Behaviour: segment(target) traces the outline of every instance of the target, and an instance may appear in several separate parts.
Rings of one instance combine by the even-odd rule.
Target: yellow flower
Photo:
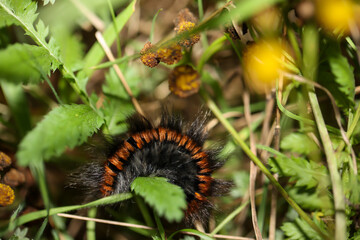
[[[249,88],[254,90],[259,93],[263,93],[268,91],[275,86],[276,82],[280,75],[280,71],[285,70],[281,61],[284,61],[283,53],[284,49],[281,44],[274,40],[270,41],[265,41],[263,40],[248,47],[245,53],[244,52],[243,65],[245,74],[244,74]]]
[[[194,94],[198,92],[201,83],[200,81],[198,72],[194,70],[191,66],[187,65],[182,65],[184,66],[179,66],[175,68],[174,68],[169,77],[169,88],[171,92],[180,97],[187,97]]]
[[[317,0],[316,5],[316,15],[319,22],[324,28],[332,33],[338,34],[342,32],[347,35],[350,31],[350,23],[355,21],[355,5],[352,1],[348,0]]]
[[[0,183],[0,206],[7,206],[12,204],[14,200],[15,197],[13,189],[7,185]]]

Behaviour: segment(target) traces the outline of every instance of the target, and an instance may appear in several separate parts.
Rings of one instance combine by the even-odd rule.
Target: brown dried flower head
[[[4,153],[0,151],[0,171],[1,171],[5,168],[11,165],[11,158],[7,155]]]
[[[193,14],[192,14],[188,8],[186,8],[181,10],[175,20],[174,19],[175,27],[174,29],[178,35],[185,32],[190,31],[195,27],[197,20]],[[186,38],[180,40],[179,43],[181,46],[188,47],[192,46],[200,40],[200,35],[198,34],[191,34],[191,35],[186,37]]]
[[[169,87],[170,91],[174,93],[176,95],[184,98],[192,95],[198,92],[201,83],[198,72],[194,70],[191,66],[187,65],[182,65],[184,66],[179,66],[173,69],[174,70],[170,73],[169,80]]]
[[[162,62],[167,63],[165,64],[171,65],[180,61],[182,57],[181,48],[181,46],[176,44],[175,44],[168,47],[163,47],[158,49],[157,52],[158,59]]]
[[[12,204],[14,200],[15,197],[13,189],[10,186],[0,183],[0,206],[7,206]]]
[[[140,56],[141,54],[140,60],[147,66],[152,68],[158,65],[159,63],[159,61],[157,53],[152,49],[153,47],[153,45],[148,41],[144,46],[142,50],[140,52]]]

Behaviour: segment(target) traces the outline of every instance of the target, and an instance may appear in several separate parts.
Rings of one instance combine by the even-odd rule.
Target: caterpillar
[[[190,225],[197,221],[204,222],[208,219],[213,206],[208,197],[221,195],[227,192],[231,184],[227,181],[213,178],[212,173],[223,165],[224,161],[218,160],[218,151],[215,149],[205,149],[204,144],[207,134],[204,130],[204,125],[207,118],[200,114],[192,123],[188,124],[184,123],[182,119],[166,112],[163,112],[159,126],[155,126],[146,118],[140,115],[133,115],[127,119],[128,129],[127,137],[123,138],[115,137],[111,142],[111,146],[99,170],[94,170],[97,166],[90,166],[90,170],[82,171],[83,184],[92,185],[95,190],[96,194],[103,197],[111,195],[130,191],[130,186],[136,177],[152,176],[161,177],[165,177],[168,181],[181,187],[186,195],[187,207],[185,214],[185,224]],[[90,177],[97,179],[95,186],[93,181],[88,181],[87,175],[93,175]]]

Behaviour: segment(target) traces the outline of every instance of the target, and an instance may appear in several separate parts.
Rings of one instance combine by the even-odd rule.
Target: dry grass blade
[[[251,206],[252,220],[254,230],[256,237],[257,240],[262,240],[262,236],[258,224],[256,209],[255,194],[255,185],[257,172],[257,168],[255,164],[252,162],[250,162],[250,176],[249,189]],[[243,97],[244,105],[244,113],[245,117],[250,133],[250,147],[252,152],[256,155],[256,152],[255,141],[253,133],[251,130],[251,121],[250,100],[250,96],[248,91],[244,91]]]
[[[143,111],[138,102],[134,96],[125,78],[118,65],[114,64],[113,65],[114,69],[116,73],[120,79],[127,93],[130,97],[133,104],[137,112],[142,115],[145,116]],[[95,35],[99,43],[105,52],[107,56],[110,61],[115,61],[115,58],[112,53],[110,49],[107,45],[101,33],[97,31]]]

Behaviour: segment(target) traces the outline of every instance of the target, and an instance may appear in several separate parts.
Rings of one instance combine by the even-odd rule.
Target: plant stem
[[[308,86],[306,88],[314,117],[323,145],[329,170],[332,186],[335,211],[335,240],[346,240],[346,224],[345,207],[344,194],[343,192],[341,178],[337,168],[337,161],[330,137],[326,127],[324,119],[322,115],[318,100],[313,86]],[[309,25],[304,28],[303,35],[303,71],[304,77],[313,81],[316,81],[318,61],[318,46],[319,42],[318,31],[315,26]]]

